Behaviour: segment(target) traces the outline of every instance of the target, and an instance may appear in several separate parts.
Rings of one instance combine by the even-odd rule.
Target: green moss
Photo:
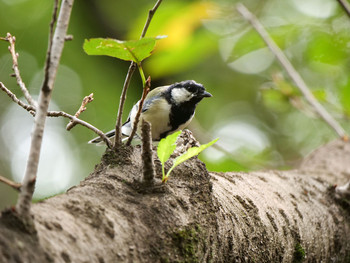
[[[177,231],[172,234],[173,245],[179,250],[180,254],[183,258],[184,262],[190,262],[192,263],[199,262],[199,260],[196,254],[197,254],[198,244],[199,244],[200,236],[201,229],[199,225],[194,225],[196,226],[191,226],[184,228],[186,229],[181,229]]]
[[[302,247],[300,243],[296,243],[294,250],[293,257],[293,263],[299,263],[303,262],[303,261],[305,258],[305,251],[303,247]]]

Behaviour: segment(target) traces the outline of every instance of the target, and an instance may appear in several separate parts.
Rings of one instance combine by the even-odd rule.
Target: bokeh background
[[[147,36],[168,35],[165,39],[158,41],[154,54],[143,63],[145,74],[152,76],[152,87],[164,85],[191,78],[204,84],[207,90],[213,94],[213,98],[203,100],[198,106],[195,119],[190,128],[202,144],[220,136],[215,148],[207,149],[200,157],[211,171],[244,171],[262,169],[288,169],[296,166],[306,154],[321,145],[336,138],[336,134],[322,122],[304,100],[281,66],[248,23],[236,12],[234,0],[197,1],[183,0],[164,0],[151,23]],[[336,0],[252,0],[243,2],[259,19],[296,68],[317,98],[344,127],[349,131],[350,101],[350,20],[339,6]],[[107,132],[114,127],[121,90],[129,63],[108,57],[86,55],[82,48],[84,39],[96,37],[109,37],[123,40],[138,39],[150,8],[155,4],[155,0],[75,0],[69,31],[74,37],[74,41],[66,42],[50,109],[74,113],[79,107],[83,97],[93,92],[95,99],[80,117]],[[63,192],[86,177],[98,162],[105,148],[86,144],[96,134],[79,125],[69,132],[64,129],[68,121],[62,118],[50,118],[47,122],[35,196],[36,201]],[[48,39],[48,27],[51,17],[53,1],[43,0],[0,0],[0,36],[5,37],[8,31],[17,38],[16,45],[22,77],[33,96],[37,97],[43,77],[43,69]],[[13,103],[4,92],[0,92],[0,174],[19,182],[23,176],[29,147],[33,118],[24,110]],[[11,74],[12,60],[7,49],[8,43],[0,40],[0,80],[19,97],[23,97]],[[140,76],[135,72],[128,94],[125,111],[129,111],[134,103],[140,98],[142,90]],[[0,209],[15,203],[17,194],[6,185],[0,184]]]

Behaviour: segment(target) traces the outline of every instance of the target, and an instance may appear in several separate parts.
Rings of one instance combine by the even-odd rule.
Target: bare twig
[[[143,182],[147,184],[151,184],[153,181],[155,175],[155,171],[153,159],[152,140],[151,129],[151,125],[149,122],[142,120],[141,128],[142,146],[142,151],[143,173]]]
[[[48,117],[63,117],[68,118],[74,122],[75,124],[79,124],[93,131],[98,135],[99,135],[109,148],[112,148],[112,144],[108,137],[100,130],[89,123],[86,122],[80,119],[76,116],[74,116],[62,111],[48,111],[47,114]],[[25,103],[17,98],[16,95],[6,88],[2,82],[0,82],[0,87],[13,101],[26,110],[31,114],[34,116],[36,115],[36,109],[32,106]]]
[[[340,125],[324,108],[317,100],[309,89],[304,81],[301,77],[299,73],[295,70],[292,64],[273,40],[263,26],[259,21],[243,4],[239,3],[236,7],[238,11],[242,16],[242,17],[248,21],[261,37],[278,60],[304,96],[306,100],[329,126],[336,131],[337,134],[344,140],[348,140],[348,136],[344,130]]]
[[[93,94],[92,92],[89,96],[85,96],[82,102],[80,107],[77,112],[76,112],[74,116],[77,118],[81,115],[80,114],[86,110],[86,105],[91,102],[93,101]],[[68,131],[72,129],[77,123],[76,123],[72,120],[67,124],[66,128]]]
[[[122,142],[121,138],[122,136],[121,131],[122,121],[122,117],[124,106],[125,103],[127,90],[129,86],[132,76],[136,68],[136,63],[132,61],[128,70],[122,91],[119,104],[117,117],[116,126],[115,140],[114,147],[115,149],[119,147]]]
[[[126,143],[127,147],[128,146],[130,145],[132,140],[136,133],[138,126],[139,119],[141,114],[145,98],[150,90],[150,84],[151,80],[149,76],[148,79],[146,81],[145,86],[143,90],[142,96],[138,106],[138,110],[135,117],[134,122],[132,126],[132,130],[130,135]]]
[[[149,10],[148,16],[144,27],[142,32],[141,35],[140,39],[144,38],[147,32],[149,26],[154,15],[156,11],[160,5],[162,1],[163,0],[158,0],[153,8]]]
[[[16,38],[9,33],[7,33],[7,37],[3,39],[10,43],[10,45],[8,48],[10,52],[12,57],[13,65],[12,67],[16,78],[17,84],[18,84],[26,99],[31,106],[37,107],[37,102],[33,99],[25,85],[21,77],[18,65],[18,58],[19,54],[15,52],[15,44]]]
[[[350,4],[345,0],[337,0],[338,2],[342,7],[348,16],[350,17]]]
[[[108,148],[112,148],[113,145],[112,144],[111,140],[100,130],[94,126],[89,123],[82,120],[74,116],[62,111],[49,111],[47,115],[47,116],[52,117],[63,117],[68,118],[74,122],[75,124],[79,124],[91,130],[101,137],[101,138],[106,144]]]
[[[62,2],[54,34],[50,39],[45,66],[45,75],[39,96],[38,105],[35,118],[28,161],[22,185],[22,189],[17,202],[16,209],[23,220],[30,222],[33,220],[30,215],[30,211],[32,196],[34,191],[37,171],[40,154],[43,135],[48,108],[56,76],[59,63],[63,49],[71,12],[74,0],[64,0]],[[53,17],[50,27],[50,32],[52,32],[55,19],[56,7],[59,0],[56,0]]]
[[[5,86],[1,81],[0,83],[0,87],[12,100],[20,106],[28,111],[35,111],[35,107],[31,105],[29,105],[18,99],[14,93],[13,93],[8,89]]]
[[[116,125],[115,139],[114,148],[118,148],[121,143],[121,139],[122,135],[121,131],[122,123],[122,117],[128,86],[129,88],[130,81],[134,72],[136,68],[136,64],[135,62],[131,62],[130,66],[127,73],[122,92],[119,105],[118,110]],[[146,34],[151,21],[155,13],[160,5],[162,1],[163,0],[158,0],[152,9],[149,10],[148,16],[140,37],[141,40]]]
[[[18,183],[12,181],[7,178],[0,175],[0,182],[2,182],[8,185],[14,189],[18,191],[20,191],[21,185],[22,184]]]

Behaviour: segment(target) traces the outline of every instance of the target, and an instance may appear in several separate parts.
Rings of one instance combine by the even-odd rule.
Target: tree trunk
[[[93,172],[81,184],[70,189],[64,194],[53,197],[34,205],[32,209],[35,225],[35,229],[22,223],[18,218],[14,209],[3,212],[0,221],[0,262],[350,262],[350,210],[347,200],[337,200],[334,196],[334,188],[330,185],[345,183],[349,178],[350,144],[338,140],[316,151],[307,158],[300,169],[289,171],[266,171],[246,173],[209,173],[203,163],[195,157],[175,168],[166,184],[162,184],[159,176],[152,187],[139,181],[142,173],[140,148],[122,148],[117,154],[108,150]],[[186,133],[182,138],[182,144],[189,141],[185,148],[195,143]],[[162,173],[160,163],[156,161],[157,176]]]

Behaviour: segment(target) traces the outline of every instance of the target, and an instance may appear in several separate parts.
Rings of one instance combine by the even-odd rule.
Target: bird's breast
[[[170,130],[171,128],[170,124],[169,115],[171,108],[171,106],[164,100],[160,100],[152,103],[152,104],[148,109],[148,110],[142,113],[141,118],[147,121],[151,124],[152,138],[154,140],[158,140],[160,139],[160,135]]]

